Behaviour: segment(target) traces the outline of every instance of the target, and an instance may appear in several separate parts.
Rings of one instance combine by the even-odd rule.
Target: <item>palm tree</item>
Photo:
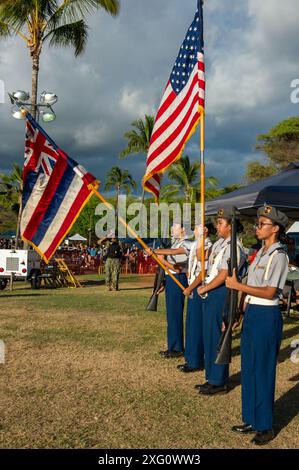
[[[21,198],[23,185],[22,184],[22,169],[18,164],[14,164],[13,169],[11,173],[7,175],[0,175],[0,202],[2,206],[8,208],[13,212],[18,215],[16,234],[16,247],[18,247],[21,213]]]
[[[163,198],[168,198],[182,191],[184,192],[185,198],[185,202],[195,202],[200,195],[199,178],[199,174],[200,164],[197,162],[191,164],[189,157],[186,155],[181,157],[181,159],[174,163],[167,173],[170,180],[175,182],[175,184],[169,184],[165,186],[163,193]],[[218,180],[213,177],[207,177],[205,180],[206,194],[207,198],[209,195],[209,191],[212,191],[218,185]]]
[[[74,48],[75,57],[84,52],[88,36],[88,28],[85,17],[99,9],[103,9],[115,17],[119,11],[119,0],[4,0],[0,0],[0,37],[6,37],[15,35],[19,35],[25,41],[30,54],[32,65],[32,84],[31,113],[36,119],[38,82],[40,58],[44,42],[49,41],[49,46],[70,46]]]
[[[132,154],[141,153],[146,156],[148,152],[151,138],[154,126],[154,117],[150,115],[145,115],[144,120],[140,119],[133,121],[131,124],[135,129],[129,131],[124,134],[125,139],[127,139],[128,143],[126,148],[120,153],[120,158],[124,158]],[[141,204],[141,208],[140,217],[142,217],[142,210],[144,202],[145,192],[144,187],[142,187]]]
[[[123,189],[127,194],[131,192],[131,189],[136,189],[137,185],[133,177],[129,174],[128,170],[123,170],[115,165],[108,173],[106,179],[105,191],[112,189],[116,190],[116,221],[118,216],[118,205],[120,193]]]
[[[144,122],[141,118],[132,122],[132,127],[136,128],[125,133],[124,137],[128,142],[127,146],[120,154],[120,158],[127,157],[129,155],[139,153],[147,154],[154,125],[154,117],[149,115],[145,115]]]
[[[18,164],[14,164],[12,172],[9,174],[0,174],[0,199],[1,205],[11,210],[16,213],[18,213],[19,202],[19,198],[21,190],[22,178],[22,172],[21,168]]]

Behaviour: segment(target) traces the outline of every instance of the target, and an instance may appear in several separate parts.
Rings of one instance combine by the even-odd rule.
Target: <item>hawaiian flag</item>
[[[79,215],[82,209],[98,186],[97,179],[79,165],[62,151],[36,122],[31,115],[27,112],[26,121],[25,159],[23,170],[23,182],[21,228],[21,235],[23,240],[28,242],[36,249],[46,262],[50,260],[58,247],[69,231]]]
[[[154,194],[156,201],[159,197],[162,173],[166,171],[169,166],[179,159],[188,140],[195,130],[203,114],[205,102],[205,77],[204,54],[203,25],[203,0],[198,0],[198,7],[193,21],[187,32],[185,39],[181,47],[163,96],[156,118],[146,162],[146,171],[143,181],[143,185],[146,190]]]

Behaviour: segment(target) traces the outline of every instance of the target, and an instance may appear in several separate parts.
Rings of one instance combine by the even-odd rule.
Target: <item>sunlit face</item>
[[[208,230],[205,226],[203,232],[202,230],[202,225],[196,225],[194,229],[194,235],[196,240],[202,238],[202,233],[204,233],[205,239],[208,235]]]
[[[231,234],[231,226],[229,222],[226,219],[222,218],[217,218],[216,227],[218,236],[224,238],[228,238]]]
[[[181,238],[181,237],[184,233],[184,229],[182,228],[180,224],[174,224],[171,228],[171,233],[173,238]]]
[[[268,239],[275,234],[278,234],[279,230],[279,226],[274,224],[272,220],[266,217],[262,216],[258,218],[258,222],[255,226],[256,230],[256,236],[260,241]]]
[[[200,225],[196,225],[194,229],[194,235],[196,240],[202,237],[202,226]]]

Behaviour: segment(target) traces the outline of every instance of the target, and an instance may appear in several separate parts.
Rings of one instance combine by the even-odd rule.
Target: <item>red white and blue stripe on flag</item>
[[[159,197],[161,182],[161,175],[175,162],[180,158],[186,143],[195,130],[198,123],[203,115],[205,103],[205,76],[204,53],[203,22],[203,0],[198,0],[198,7],[193,21],[189,28],[182,44],[156,116],[146,163],[146,171],[143,181],[144,188],[155,196],[156,202]]]
[[[28,112],[26,119],[25,159],[22,176],[23,182],[21,228],[21,235],[23,240],[29,242],[40,254],[47,263],[50,259],[71,228],[86,203],[93,194],[93,189],[98,186],[97,179],[63,152],[38,124]]]

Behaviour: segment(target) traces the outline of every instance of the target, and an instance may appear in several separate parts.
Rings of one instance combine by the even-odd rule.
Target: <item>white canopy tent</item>
[[[73,236],[68,238],[69,241],[80,241],[78,242],[83,241],[81,242],[87,241],[87,238],[84,237],[77,233],[78,234],[73,235]]]

